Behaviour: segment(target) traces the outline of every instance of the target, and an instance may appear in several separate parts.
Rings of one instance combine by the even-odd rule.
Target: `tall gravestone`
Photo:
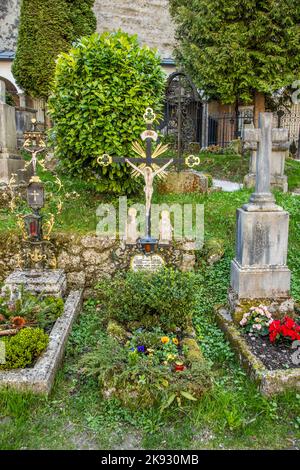
[[[289,223],[289,214],[280,207],[276,205],[274,197],[270,190],[270,186],[272,150],[272,113],[260,113],[259,129],[252,129],[246,132],[251,132],[251,140],[257,142],[256,175],[256,191],[251,195],[249,203],[237,210],[236,247],[236,255],[231,267],[231,286],[235,296],[239,299],[285,298],[289,297],[290,289],[290,271],[287,266],[288,231]]]
[[[23,158],[18,154],[17,147],[17,135],[16,131],[15,108],[6,104],[5,101],[5,85],[4,81],[0,80],[0,158],[0,186],[8,184],[11,178],[12,174],[17,174],[19,182],[24,178],[22,172],[25,164]]]

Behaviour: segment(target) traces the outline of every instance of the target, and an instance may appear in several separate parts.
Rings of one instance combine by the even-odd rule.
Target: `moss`
[[[211,174],[207,173],[203,173],[206,178],[207,178],[208,182],[208,188],[211,188],[213,185],[213,178]]]
[[[127,333],[124,327],[118,323],[112,320],[108,322],[107,331],[108,335],[116,339],[121,342],[125,342],[127,338]]]
[[[186,353],[186,357],[189,364],[193,364],[195,362],[203,362],[205,361],[201,350],[196,340],[192,338],[184,338],[182,342],[183,347],[187,347],[188,349]]]
[[[209,264],[213,264],[218,261],[223,257],[225,250],[224,246],[225,246],[224,240],[222,239],[216,238],[212,238],[206,241],[204,248],[204,254]]]
[[[240,300],[235,309],[236,310],[232,312],[232,317],[236,325],[239,325],[240,321],[241,321],[245,313],[249,312],[251,307],[257,307],[261,305],[269,306],[271,304],[271,300],[269,299],[247,299],[245,300]]]

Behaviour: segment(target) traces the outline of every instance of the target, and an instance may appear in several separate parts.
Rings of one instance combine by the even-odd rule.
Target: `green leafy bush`
[[[127,165],[115,164],[101,168],[97,162],[97,157],[105,153],[115,156],[134,156],[131,145],[138,137],[145,126],[143,115],[149,105],[156,111],[160,110],[164,85],[164,76],[158,55],[146,46],[140,47],[137,37],[119,31],[114,33],[95,34],[90,37],[83,38],[70,50],[69,54],[61,54],[57,62],[53,94],[49,101],[49,110],[54,123],[52,135],[57,155],[69,172],[78,174],[94,183],[98,191],[109,191],[117,193],[131,193],[141,184],[129,177],[131,170]]]
[[[164,329],[169,330],[177,327],[184,328],[188,328],[191,324],[192,316],[195,303],[195,275],[192,273],[184,273],[171,269],[164,269],[152,274],[140,272],[128,272],[125,276],[119,275],[112,280],[103,280],[98,286],[99,298],[103,307],[102,311],[106,320],[112,319],[124,323],[129,323],[131,328],[142,326],[143,327],[160,326]]]
[[[1,340],[5,343],[5,354],[6,364],[0,364],[0,369],[11,369],[24,368],[33,364],[33,363],[47,347],[49,340],[48,336],[41,328],[24,328],[18,332],[15,336],[9,337],[5,337]]]

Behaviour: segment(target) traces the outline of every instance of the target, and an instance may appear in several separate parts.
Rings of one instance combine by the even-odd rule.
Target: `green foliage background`
[[[131,148],[132,142],[136,140],[145,126],[143,115],[148,106],[153,107],[156,112],[160,110],[165,82],[164,74],[161,68],[159,56],[147,47],[139,47],[138,38],[119,31],[114,33],[95,34],[81,39],[67,54],[61,54],[57,62],[53,95],[49,100],[49,111],[54,123],[53,134],[57,154],[69,173],[76,173],[95,184],[96,190],[120,193],[129,193],[135,190],[139,184],[130,177],[130,168],[122,164],[115,164],[101,168],[97,162],[97,156],[107,153],[113,156],[123,156],[130,157],[135,155]]]
[[[170,0],[171,13],[177,25],[177,36],[179,43],[177,50],[177,59],[189,73],[198,86],[205,91],[208,96],[221,99],[222,103],[233,103],[238,98],[245,102],[251,102],[255,90],[268,95],[281,88],[292,84],[300,75],[300,27],[300,3],[292,0],[208,0]]]
[[[21,4],[20,22],[16,56],[13,65],[13,74],[19,86],[29,95],[33,97],[46,99],[49,95],[55,67],[55,60],[60,53],[69,49],[72,42],[82,36],[93,33],[96,28],[96,19],[91,8],[95,0],[23,0]]]

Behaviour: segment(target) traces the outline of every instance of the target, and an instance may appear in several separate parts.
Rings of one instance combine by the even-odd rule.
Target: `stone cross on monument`
[[[239,299],[272,298],[288,297],[290,289],[290,272],[286,264],[287,260],[289,214],[280,207],[276,205],[274,197],[270,190],[270,170],[272,151],[272,113],[260,113],[259,129],[252,129],[245,131],[251,133],[251,140],[256,139],[258,146],[256,165],[256,183],[255,192],[251,195],[249,203],[237,210],[236,249],[236,255],[231,267],[231,286],[235,294]]]
[[[275,209],[276,207],[274,195],[270,192],[270,174],[272,150],[272,123],[273,117],[272,113],[261,113],[259,119],[259,129],[247,129],[245,132],[245,138],[247,138],[247,134],[252,134],[252,140],[254,140],[258,143],[258,147],[256,167],[256,182],[255,191],[250,198],[250,203],[253,204],[253,209],[256,210],[258,204],[259,208],[271,209]],[[251,206],[248,206],[248,210],[251,210]]]
[[[273,188],[281,188],[285,193],[288,189],[287,178],[284,174],[285,162],[286,155],[290,145],[288,129],[282,129],[272,128],[272,114],[268,113],[264,113],[261,117],[262,120],[260,129],[245,129],[243,137],[244,143],[244,148],[250,150],[250,165],[249,174],[245,175],[244,184],[247,187],[254,187],[256,182],[257,188],[256,193],[260,193],[264,190],[263,185]],[[271,155],[266,159],[260,159],[261,174],[256,179],[257,159],[258,148],[262,155],[264,155],[263,148],[266,144],[272,150]],[[263,180],[260,178],[263,172]]]

